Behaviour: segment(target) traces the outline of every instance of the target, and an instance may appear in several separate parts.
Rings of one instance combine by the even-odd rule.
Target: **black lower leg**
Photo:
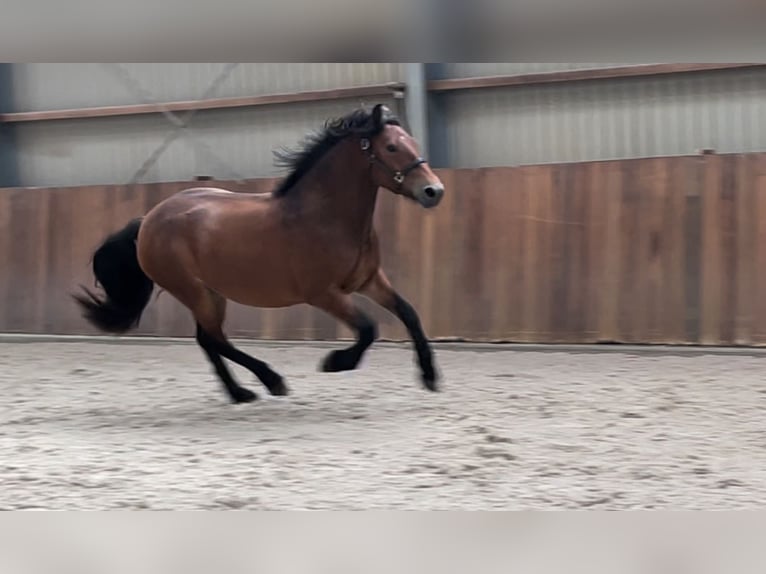
[[[264,385],[272,395],[279,396],[284,396],[288,394],[288,389],[281,376],[270,368],[266,363],[247,354],[225,341],[220,341],[209,336],[213,350],[220,355],[238,364],[252,372]]]
[[[356,369],[364,353],[372,344],[377,337],[377,327],[374,321],[360,310],[356,316],[352,325],[357,333],[357,341],[349,348],[334,351],[328,354],[322,364],[322,370],[326,372],[338,372],[352,370]]]
[[[205,333],[203,329],[198,325],[196,337],[198,343],[205,353],[213,366],[217,375],[223,384],[232,401],[236,403],[251,402],[257,399],[257,395],[253,392],[239,385],[223,361],[220,354],[215,350],[214,339]]]
[[[423,330],[419,317],[417,313],[410,303],[398,294],[394,294],[394,312],[406,327],[413,341],[418,360],[419,365],[422,371],[422,377],[425,387],[433,391],[437,390],[436,380],[437,376],[433,363],[433,356],[431,348]]]

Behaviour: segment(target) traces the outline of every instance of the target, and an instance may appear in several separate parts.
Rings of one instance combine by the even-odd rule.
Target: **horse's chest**
[[[320,291],[332,285],[339,286],[346,281],[358,266],[360,261],[364,256],[363,247],[339,246],[315,244],[295,257],[291,266],[295,277],[295,282],[313,291]]]

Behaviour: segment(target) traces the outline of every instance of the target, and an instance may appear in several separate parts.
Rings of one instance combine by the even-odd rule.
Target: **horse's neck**
[[[371,231],[377,194],[377,186],[371,181],[369,165],[360,150],[358,158],[347,159],[357,150],[349,150],[347,142],[341,142],[324,157],[313,170],[305,175],[301,183],[300,196],[295,199],[300,202],[300,213],[311,222],[326,230],[334,228],[350,239],[365,240]]]

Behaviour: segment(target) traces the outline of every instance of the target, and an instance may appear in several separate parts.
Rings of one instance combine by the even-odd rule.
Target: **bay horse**
[[[282,376],[264,362],[232,346],[223,330],[227,300],[262,308],[282,308],[306,302],[351,327],[357,333],[354,345],[330,352],[319,366],[325,373],[355,370],[363,355],[377,337],[377,324],[353,302],[352,293],[362,294],[396,316],[404,324],[414,344],[423,386],[430,391],[438,390],[432,350],[414,307],[393,288],[381,267],[378,239],[372,222],[379,187],[431,209],[439,204],[445,188],[421,154],[416,142],[387,107],[379,103],[371,110],[360,108],[340,118],[326,121],[322,130],[308,137],[298,149],[275,152],[278,162],[290,170],[273,191],[266,194],[239,193],[217,188],[193,187],[174,194],[105,239],[93,253],[92,270],[105,295],[101,298],[86,288],[73,295],[88,321],[104,332],[123,333],[137,326],[156,283],[190,310],[196,323],[196,339],[233,403],[253,402],[259,396],[236,381],[222,359],[228,359],[250,370],[273,396],[285,396],[289,392]]]

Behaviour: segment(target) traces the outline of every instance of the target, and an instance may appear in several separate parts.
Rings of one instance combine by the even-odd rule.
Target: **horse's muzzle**
[[[433,208],[439,204],[444,194],[444,186],[440,183],[432,183],[434,184],[429,184],[420,189],[415,195],[415,199],[425,208]]]

